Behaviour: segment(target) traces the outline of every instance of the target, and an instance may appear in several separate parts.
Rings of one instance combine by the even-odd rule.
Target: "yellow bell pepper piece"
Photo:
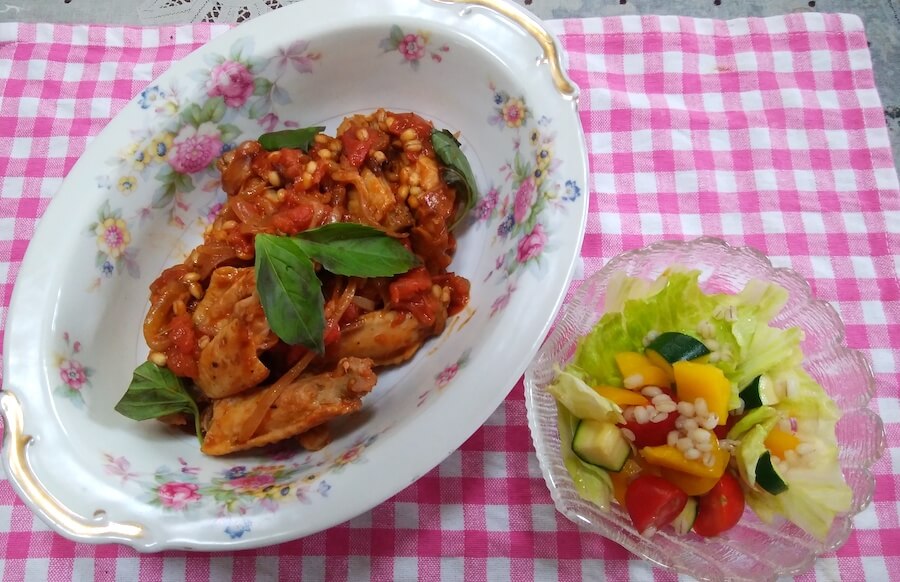
[[[660,470],[660,476],[676,486],[689,496],[697,496],[705,494],[713,488],[720,479],[717,477],[702,477],[685,473],[684,472],[664,468]]]
[[[655,365],[643,354],[636,352],[621,352],[614,355],[618,368],[624,379],[634,378],[635,379],[640,378],[640,385],[633,387],[638,389],[646,386],[651,386],[671,387],[671,381],[666,372]],[[631,387],[626,383],[627,389]]]
[[[635,458],[629,458],[619,472],[608,472],[613,486],[613,495],[620,505],[625,506],[625,493],[629,484],[636,476],[642,472],[642,468],[640,464],[633,459]]]
[[[721,369],[711,364],[699,363],[692,361],[678,361],[673,366],[678,400],[693,402],[700,397],[706,401],[709,412],[718,414],[718,425],[725,425],[728,417],[728,406],[731,390],[731,386]]]
[[[764,442],[766,448],[774,455],[784,460],[785,452],[789,450],[794,450],[800,443],[800,439],[792,433],[780,429],[776,427],[771,430]]]
[[[667,445],[640,448],[640,454],[650,464],[700,477],[713,478],[718,479],[725,471],[730,457],[729,453],[719,448],[715,443],[712,452],[714,461],[712,466],[707,466],[701,459],[693,460],[688,460],[680,450],[673,446]]]
[[[665,358],[655,351],[649,349],[645,352],[647,360],[652,365],[663,371],[667,384],[665,385],[670,386],[675,380],[674,372],[672,365]]]
[[[644,396],[639,392],[617,387],[602,385],[593,387],[595,391],[602,396],[612,401],[620,406],[639,405],[643,406],[649,404],[650,400]]]

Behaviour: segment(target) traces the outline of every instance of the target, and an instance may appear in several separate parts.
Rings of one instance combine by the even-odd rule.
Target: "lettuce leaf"
[[[547,387],[547,391],[564,407],[579,419],[591,419],[600,421],[617,422],[622,421],[621,409],[617,404],[602,396],[577,376],[567,371],[559,371],[553,382]]]

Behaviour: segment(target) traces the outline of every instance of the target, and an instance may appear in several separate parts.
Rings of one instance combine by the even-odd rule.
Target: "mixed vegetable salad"
[[[768,324],[786,303],[788,292],[774,284],[752,279],[738,294],[706,294],[699,285],[700,272],[673,266],[654,281],[617,274],[608,287],[605,313],[592,331],[580,340],[573,360],[558,373],[548,389],[557,400],[559,433],[564,461],[580,496],[604,508],[614,501],[625,507],[636,529],[646,537],[671,524],[677,533],[714,537],[737,525],[747,505],[766,523],[781,515],[821,540],[826,537],[836,514],[849,510],[852,495],[840,470],[834,430],[840,412],[821,386],[802,369],[802,329],[776,329]]]

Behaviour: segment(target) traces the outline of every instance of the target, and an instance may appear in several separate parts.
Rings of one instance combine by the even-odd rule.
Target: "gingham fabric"
[[[617,253],[660,239],[715,235],[737,245],[751,245],[809,278],[816,296],[833,303],[847,324],[847,343],[871,357],[879,391],[871,406],[885,419],[888,452],[873,468],[877,481],[873,504],[855,520],[855,530],[841,550],[821,558],[800,580],[900,580],[900,486],[900,407],[897,396],[900,343],[900,294],[896,274],[900,260],[900,193],[862,25],[854,16],[797,14],[778,18],[724,22],[671,17],[631,17],[550,22],[568,52],[571,77],[582,87],[581,114],[591,155],[590,212],[583,250],[584,272],[591,273]],[[486,424],[437,468],[387,502],[349,522],[301,540],[259,550],[222,554],[171,552],[144,556],[124,546],[76,544],[55,534],[28,511],[5,480],[0,481],[0,562],[4,580],[113,580],[386,579],[505,580],[548,579],[673,580],[679,577],[638,559],[618,545],[574,525],[555,511],[533,455],[520,382]],[[125,103],[171,63],[227,28],[207,25],[145,29],[0,23],[0,280],[0,321],[4,321],[16,272],[37,221],[67,172],[91,139]]]

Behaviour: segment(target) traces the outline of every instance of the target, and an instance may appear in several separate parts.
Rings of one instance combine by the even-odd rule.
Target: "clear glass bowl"
[[[525,380],[526,402],[529,424],[541,469],[557,509],[576,524],[605,536],[653,563],[704,580],[764,580],[787,574],[797,574],[810,568],[817,555],[838,549],[848,538],[853,518],[871,502],[875,482],[868,468],[883,454],[884,433],[881,419],[866,406],[876,389],[871,369],[864,355],[844,346],[844,327],[835,310],[827,303],[813,299],[807,282],[793,270],[773,267],[766,257],[753,249],[733,247],[718,239],[702,238],[690,241],[664,241],[617,256],[586,280],[563,308],[551,334],[526,371]],[[774,282],[788,290],[791,298],[772,324],[778,328],[799,327],[804,330],[804,366],[836,402],[843,414],[836,427],[842,470],[854,496],[849,513],[837,517],[825,541],[819,541],[784,519],[767,526],[748,507],[738,526],[715,538],[702,538],[693,533],[679,537],[668,527],[649,539],[640,536],[632,526],[628,515],[617,503],[604,510],[580,498],[561,459],[555,399],[543,389],[552,380],[554,363],[565,364],[573,355],[578,339],[590,331],[603,313],[607,286],[613,273],[620,270],[631,276],[654,278],[675,263],[702,270],[701,283],[706,292],[739,292],[752,277]]]

